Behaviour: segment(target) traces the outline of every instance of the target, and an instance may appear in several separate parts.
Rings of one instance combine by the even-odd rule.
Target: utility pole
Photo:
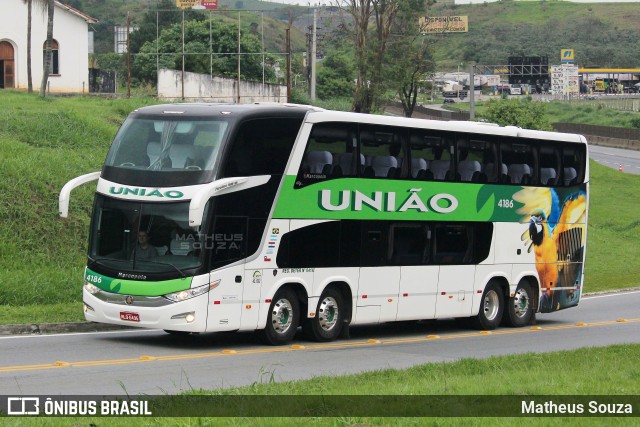
[[[318,9],[314,8],[313,13],[313,21],[311,41],[311,51],[309,60],[311,73],[310,78],[310,83],[309,96],[312,101],[316,99],[316,51],[317,47],[316,43],[317,33],[317,10]]]
[[[241,26],[240,17],[242,12],[238,11],[238,25],[237,48],[238,53],[237,58],[237,103],[240,104],[241,100],[241,93],[240,89],[241,81]]]
[[[181,99],[184,100],[185,98],[185,85],[184,81],[185,69],[185,13],[183,8],[182,13],[182,61],[181,84]]]
[[[127,72],[128,76],[127,81],[127,98],[131,98],[131,60],[130,37],[130,16],[128,11],[127,13]]]
[[[470,88],[469,98],[470,102],[469,119],[473,120],[475,116],[475,88],[474,81],[475,81],[474,70],[475,66],[470,64],[469,79],[469,90]]]
[[[287,95],[287,102],[290,103],[291,101],[291,90],[292,92],[291,83],[291,69],[292,65],[291,50],[290,29],[291,31],[291,15],[289,15],[289,26],[286,30],[286,49],[287,53],[286,60],[286,73]]]

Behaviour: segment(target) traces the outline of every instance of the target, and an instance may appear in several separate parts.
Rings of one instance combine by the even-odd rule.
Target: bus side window
[[[467,225],[461,224],[439,224],[435,226],[435,233],[434,252],[433,259],[435,264],[448,265],[452,265],[468,263],[466,259],[468,256],[467,252],[472,249],[473,245],[470,241],[467,231]]]
[[[286,268],[329,267],[338,267],[340,264],[340,246],[341,242],[340,235],[341,221],[331,221],[306,226],[292,231],[283,235],[277,255],[277,263],[279,267]]]
[[[248,120],[241,125],[226,157],[226,164],[223,171],[223,177],[266,175],[282,175],[292,150],[301,123],[300,119],[280,118]]]
[[[309,137],[302,163],[298,172],[296,187],[307,185],[323,180],[345,176],[356,176],[359,162],[364,167],[364,156],[361,156],[361,161],[357,162],[356,134],[354,125],[343,123],[322,123],[314,126]]]
[[[453,172],[451,163],[453,146],[452,142],[449,138],[445,138],[441,132],[429,131],[413,130],[409,137],[409,141],[411,164],[411,178],[418,180],[434,180],[438,181],[451,180]]]
[[[391,224],[390,231],[388,257],[390,265],[408,266],[415,265],[423,265],[428,263],[429,259],[431,232],[428,225],[418,224],[400,224]]]
[[[550,144],[542,143],[539,150],[540,166],[539,181],[539,185],[544,186],[554,186],[558,183],[557,178],[559,177],[561,165],[561,160],[560,151],[557,146]]]
[[[531,144],[523,142],[509,142],[501,142],[501,157],[503,162],[507,164],[507,169],[508,183],[520,185],[536,185],[538,181],[538,166],[537,151],[532,148]]]
[[[477,222],[479,223],[439,223],[434,226],[433,259],[432,263],[438,265],[477,264],[483,261],[488,257],[492,243],[493,229],[493,224],[489,222],[485,223]]]
[[[397,179],[406,177],[408,173],[408,166],[405,160],[405,155],[402,140],[402,128],[387,127],[379,126],[360,126],[359,138],[360,146],[360,152],[364,157],[365,161],[365,165],[360,174],[365,177],[371,177]]]
[[[207,241],[203,242],[206,247],[211,250],[211,264],[212,268],[217,268],[229,264],[246,256],[247,244],[248,217],[238,216],[221,216],[219,215],[215,217],[211,235],[207,237]]]
[[[585,160],[585,149],[583,145],[565,145],[563,148],[562,174],[563,178],[561,183],[565,186],[570,186],[582,183],[584,182],[584,176],[585,172],[584,168]]]
[[[489,182],[488,176],[484,165],[488,163],[495,165],[495,144],[477,139],[469,139],[465,138],[459,138],[457,142],[457,179],[464,182]],[[492,180],[490,182],[495,182],[497,175],[495,166],[492,166],[491,175]]]

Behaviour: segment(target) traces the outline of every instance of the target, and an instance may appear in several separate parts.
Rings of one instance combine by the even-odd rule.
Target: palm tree
[[[55,3],[55,0],[46,0],[46,4],[47,12],[47,37],[42,80],[40,88],[40,97],[44,98],[46,94],[46,90],[52,58],[53,23]],[[37,0],[45,2],[45,0]]]
[[[32,93],[33,91],[32,77],[31,58],[31,52],[32,48],[31,44],[32,24],[32,0],[22,0],[27,5],[28,13],[27,43],[27,63],[28,85],[28,93]]]

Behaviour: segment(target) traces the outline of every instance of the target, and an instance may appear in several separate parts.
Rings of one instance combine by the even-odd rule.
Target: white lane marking
[[[602,298],[620,296],[624,296],[637,293],[640,293],[640,290],[636,291],[633,291],[616,293],[601,295],[597,295],[581,298],[582,300],[586,300]]]
[[[12,335],[0,336],[0,340],[4,339],[25,338],[41,338],[56,337],[65,336],[65,337],[77,335],[83,335],[81,336],[100,334],[111,334],[134,333],[147,333],[158,332],[162,329],[135,329],[133,330],[100,331],[90,332],[62,333],[54,334],[36,334]]]

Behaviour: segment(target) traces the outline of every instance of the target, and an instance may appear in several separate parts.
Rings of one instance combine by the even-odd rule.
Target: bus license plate
[[[120,312],[120,319],[126,321],[138,322],[140,321],[140,317],[138,313],[128,312]]]

